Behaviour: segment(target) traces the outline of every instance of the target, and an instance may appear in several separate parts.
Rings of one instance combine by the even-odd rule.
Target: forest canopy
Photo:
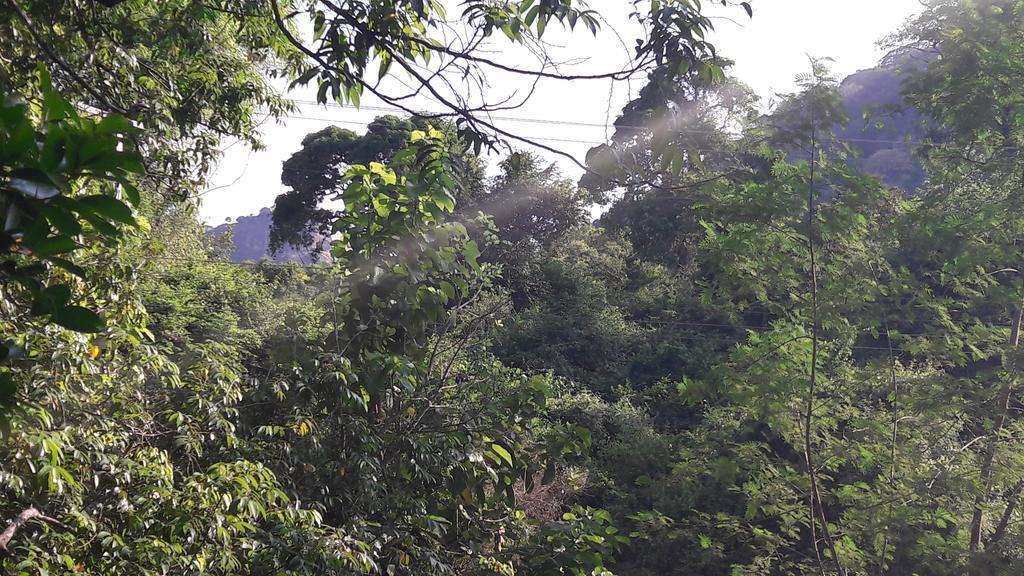
[[[731,73],[727,45],[712,46],[713,21],[697,1],[623,1],[638,32],[627,68],[589,74],[521,67],[494,46],[549,49],[554,27],[570,38],[608,34],[602,13],[574,0],[431,1],[144,0],[3,1],[0,10],[0,375],[0,573],[18,574],[286,576],[311,575],[610,576],[835,574],[1006,575],[1024,572],[1024,464],[1020,338],[1024,315],[1024,194],[1024,0],[933,0],[887,40],[891,52],[879,66],[841,81],[814,58],[794,90],[769,107]],[[309,133],[281,169],[285,191],[261,220],[270,246],[314,253],[302,262],[230,259],[230,238],[208,234],[196,207],[228,140],[260,146],[260,122],[296,111],[282,87],[316,87],[318,102],[358,106],[367,97],[398,110],[356,130],[327,125]],[[494,123],[492,114],[508,104],[486,92],[493,71],[561,82],[602,81],[639,83],[603,142],[573,165],[559,149]],[[399,73],[441,109],[426,115],[384,79]],[[723,2],[735,17],[757,18],[751,4]],[[448,35],[453,20],[469,33]]]

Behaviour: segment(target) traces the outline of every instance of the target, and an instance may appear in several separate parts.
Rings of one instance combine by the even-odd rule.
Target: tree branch
[[[1024,489],[1024,480],[1021,480],[1011,489],[1009,495],[1006,507],[992,535],[987,543],[987,546],[997,543],[1006,535],[1008,526],[1019,501],[1022,489]]]
[[[31,506],[17,515],[0,535],[0,552],[5,554],[9,553],[9,547],[10,543],[24,525],[32,520],[36,520],[58,526],[65,529],[69,528],[59,521],[44,514],[34,507]]]

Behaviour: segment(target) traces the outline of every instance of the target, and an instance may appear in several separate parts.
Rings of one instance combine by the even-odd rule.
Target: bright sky
[[[712,9],[707,13],[715,16],[716,33],[710,38],[721,54],[737,62],[730,73],[747,84],[766,100],[776,93],[792,91],[794,76],[808,70],[808,56],[833,58],[832,68],[838,78],[875,65],[884,52],[876,43],[921,9],[920,0],[751,0],[755,16],[750,20],[741,8]],[[263,126],[265,150],[254,153],[242,144],[230,143],[206,193],[201,197],[200,214],[213,226],[229,218],[252,214],[273,204],[274,198],[284,190],[280,182],[281,163],[299,149],[303,136],[333,123],[360,132],[375,116],[386,113],[382,103],[365,96],[360,110],[332,105],[300,104],[298,113],[280,123]],[[569,82],[553,80],[540,82],[527,103],[522,108],[496,114],[495,122],[500,128],[537,140],[582,159],[589,148],[606,140],[606,123],[612,122],[621,108],[642,85],[638,80],[629,85],[606,80]],[[627,54],[616,33],[630,46],[637,33],[628,21],[624,0],[591,0],[591,5],[609,19],[596,39],[587,38],[588,33],[580,30],[573,36],[548,33],[544,39],[567,48],[553,50],[554,58],[566,60],[584,55],[587,59],[560,67],[561,72],[584,73],[604,72],[622,66]],[[488,95],[492,101],[530,89],[523,76],[504,73],[489,76]],[[494,43],[490,49],[504,49],[504,53],[489,56],[530,69],[539,68],[535,59],[523,50],[508,50],[506,43]],[[544,152],[573,178],[582,172],[568,160]],[[288,95],[298,101],[315,101],[315,88],[295,90]],[[412,107],[427,110],[441,110],[439,105],[422,98]]]

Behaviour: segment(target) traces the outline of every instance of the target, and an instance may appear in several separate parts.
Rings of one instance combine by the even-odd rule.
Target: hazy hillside
[[[920,187],[924,178],[924,172],[914,157],[915,142],[919,142],[924,136],[920,115],[912,109],[904,109],[902,100],[903,78],[906,73],[921,66],[926,61],[917,53],[891,53],[877,67],[859,71],[847,77],[838,88],[848,110],[849,124],[837,134],[840,139],[861,150],[862,155],[853,163],[866,172],[878,176],[887,184],[911,192]]]
[[[234,249],[229,259],[233,262],[255,261],[265,258],[278,262],[296,261],[305,264],[311,263],[316,260],[311,255],[312,249],[301,249],[288,245],[282,247],[276,253],[270,254],[269,239],[272,220],[272,212],[270,208],[262,208],[258,214],[240,217],[234,222],[228,222],[209,229],[208,234],[218,237],[230,233]]]

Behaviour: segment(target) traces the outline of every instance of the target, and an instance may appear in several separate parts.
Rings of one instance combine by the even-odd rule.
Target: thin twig
[[[814,157],[812,152],[809,167],[809,178],[807,208],[807,239],[810,258],[812,318],[811,337],[812,346],[806,406],[804,417],[804,455],[810,487],[810,492],[808,496],[809,518],[812,544],[817,562],[822,575],[826,574],[817,537],[817,508],[818,496],[817,481],[812,450],[812,433],[814,405],[816,390],[816,371],[818,347],[818,327],[816,260],[813,223],[815,214],[814,191]],[[811,130],[812,150],[815,142],[814,122],[812,117]]]

